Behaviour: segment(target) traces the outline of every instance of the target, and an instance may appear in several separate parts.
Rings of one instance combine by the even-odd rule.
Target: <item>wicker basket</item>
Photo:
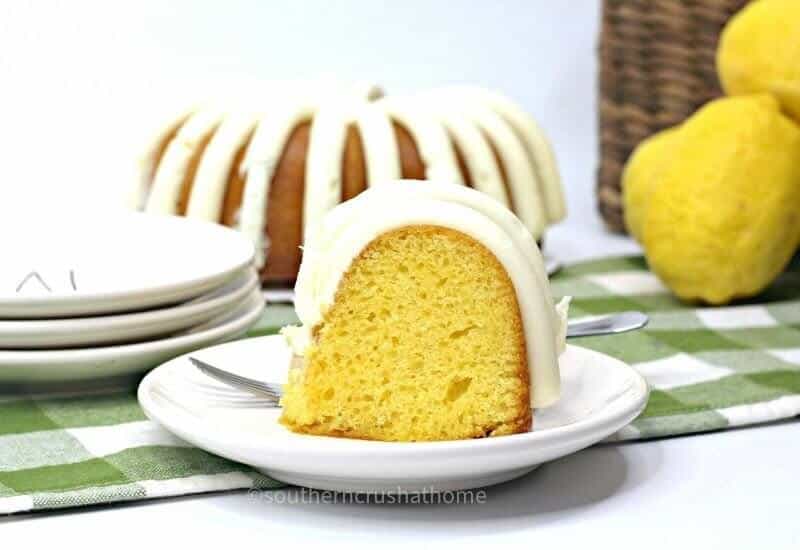
[[[717,43],[720,32],[728,18],[745,4],[748,0],[604,0],[599,56],[600,79],[600,163],[598,175],[598,208],[610,230],[625,232],[620,181],[622,168],[631,151],[640,141],[658,130],[679,123],[705,102],[721,94],[714,63]]]

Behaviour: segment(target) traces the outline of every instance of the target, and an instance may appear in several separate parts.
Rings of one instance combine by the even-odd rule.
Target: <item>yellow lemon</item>
[[[625,224],[630,234],[637,240],[641,242],[642,238],[641,226],[646,206],[653,188],[657,181],[660,172],[670,160],[678,134],[678,126],[660,131],[640,143],[633,152],[627,161],[622,174],[622,184]]]
[[[800,129],[780,112],[777,101],[770,95],[760,94],[719,99],[708,103],[682,125],[672,153],[660,172],[647,202],[642,228],[644,249],[651,269],[682,299],[722,305],[736,298],[755,295],[767,286],[785,267],[800,241]]]
[[[732,18],[726,26],[721,36],[717,54],[717,67],[721,83],[728,95],[770,92],[778,98],[784,110],[796,120],[800,122],[800,0],[760,0],[749,4]]]

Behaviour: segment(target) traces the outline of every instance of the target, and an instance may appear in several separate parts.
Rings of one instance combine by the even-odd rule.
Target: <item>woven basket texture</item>
[[[715,69],[715,53],[720,33],[728,18],[746,4],[748,0],[604,0],[599,51],[599,125],[600,161],[597,186],[598,208],[608,227],[614,231],[625,233],[620,177],[626,159],[640,141],[657,131],[681,122],[705,102],[722,94]]]

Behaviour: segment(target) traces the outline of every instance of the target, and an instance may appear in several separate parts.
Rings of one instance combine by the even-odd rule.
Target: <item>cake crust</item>
[[[309,144],[311,121],[306,121],[295,127],[287,141],[275,171],[269,190],[266,231],[269,245],[268,259],[262,271],[262,279],[270,283],[291,281],[295,278],[300,265],[303,230],[303,221],[302,217],[305,188],[306,156]]]
[[[367,188],[367,174],[365,153],[360,132],[355,123],[348,126],[345,142],[342,165],[342,184],[341,201],[345,201],[355,197]]]
[[[238,168],[244,159],[248,147],[254,131],[251,131],[245,142],[237,151],[231,166],[225,191],[222,210],[220,217],[220,223],[229,227],[234,227],[237,225],[240,208],[242,203],[245,183],[245,177]]]
[[[400,123],[393,121],[392,124],[397,141],[401,167],[401,175],[403,179],[412,179],[421,180],[425,179],[426,171],[425,165],[420,155],[419,150],[415,141],[408,130]]]

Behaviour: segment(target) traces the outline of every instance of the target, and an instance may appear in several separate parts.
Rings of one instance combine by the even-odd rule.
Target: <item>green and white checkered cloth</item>
[[[571,342],[621,358],[644,373],[653,388],[648,406],[639,419],[616,435],[616,439],[647,438],[707,431],[792,417],[800,414],[800,265],[793,265],[759,300],[726,308],[692,309],[674,299],[638,256],[594,261],[567,267],[552,280],[555,295],[573,295],[572,317],[634,309],[646,311],[652,318],[646,330],[621,335],[587,338]],[[68,397],[0,397],[0,513],[6,513],[245,488],[271,489],[282,485],[245,466],[216,457],[182,442],[145,417],[132,392]],[[274,333],[278,327],[295,319],[292,310],[285,306],[270,306],[251,335]]]
[[[555,296],[573,295],[570,318],[628,310],[642,310],[651,317],[647,329],[618,335],[583,338],[572,343],[611,355],[633,365],[648,381],[651,391],[646,409],[638,419],[615,435],[616,440],[647,438],[694,433],[790,418],[800,414],[800,263],[796,262],[766,291],[756,299],[729,307],[691,308],[676,299],[648,269],[643,257],[625,257],[583,263],[566,268],[553,279],[552,288]]]

